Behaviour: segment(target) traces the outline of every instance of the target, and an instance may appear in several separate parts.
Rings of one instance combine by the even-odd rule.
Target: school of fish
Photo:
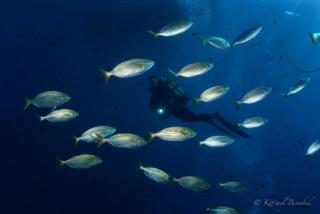
[[[203,139],[198,141],[199,146],[205,146],[208,148],[221,148],[235,144],[235,139],[231,136],[213,135],[206,138],[193,129],[182,126],[168,126],[154,132],[147,131],[149,138],[145,139],[137,134],[123,132],[117,133],[118,129],[108,125],[99,125],[88,129],[78,136],[73,136],[74,141],[76,146],[80,143],[92,144],[98,147],[107,144],[110,146],[122,149],[137,149],[146,145],[158,138],[163,141],[172,142],[180,142],[190,140],[198,137]],[[71,96],[59,91],[51,90],[38,93],[33,99],[26,98],[24,109],[28,109],[32,105],[38,108],[43,108],[52,110],[47,115],[39,116],[40,121],[47,121],[53,123],[67,122],[73,120],[79,116],[79,113],[71,109],[64,109],[59,107],[71,100]],[[193,175],[182,176],[176,177],[156,167],[148,167],[140,165],[139,168],[148,178],[158,183],[170,185],[176,184],[188,190],[197,192],[202,191],[208,191],[213,187],[210,181],[201,177]],[[105,69],[100,69],[106,82],[112,77],[123,78],[129,78],[144,74],[153,68],[155,64],[154,60],[137,58],[123,61],[109,70]],[[221,50],[233,49],[254,39],[262,32],[263,26],[254,26],[240,33],[234,41],[230,42],[219,36],[207,36],[200,35],[200,40],[203,45],[210,45]],[[168,69],[171,74],[176,78],[181,77],[186,78],[190,78],[205,74],[214,68],[214,63],[210,60],[204,61],[192,62],[188,64],[176,71]],[[86,169],[100,165],[103,161],[101,158],[93,154],[79,154],[64,160],[57,158],[61,166],[67,166],[74,169]],[[164,25],[158,32],[147,30],[154,38],[177,36],[187,31],[193,26],[193,22],[186,20],[181,20]],[[242,105],[250,105],[263,101],[272,91],[272,87],[268,86],[255,86],[255,88],[251,89],[241,98],[235,102],[238,109]],[[198,95],[193,96],[193,101],[197,105],[201,102],[213,102],[227,94],[233,88],[226,85],[225,84],[211,86]],[[250,117],[238,122],[238,127],[249,129],[261,127],[267,124],[269,120],[261,116]],[[229,192],[244,192],[249,189],[244,183],[237,181],[229,181],[224,183],[220,183],[215,187],[222,188]],[[283,97],[287,98],[303,90],[310,83],[310,78],[306,77],[291,85],[287,91],[282,94]],[[235,214],[239,212],[234,208],[226,206],[217,206],[213,208],[206,208],[206,211],[213,213]],[[306,155],[309,156],[320,150],[320,140],[316,140],[307,149]],[[312,32],[309,35],[314,45],[320,43],[320,33]],[[292,14],[287,11],[285,14]]]

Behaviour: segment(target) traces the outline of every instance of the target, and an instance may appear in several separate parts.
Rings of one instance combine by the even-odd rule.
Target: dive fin
[[[216,119],[225,127],[230,131],[234,132],[233,133],[238,135],[244,138],[251,138],[249,137],[251,136],[246,133],[242,131],[238,128],[237,127],[237,126],[225,120],[220,114],[216,113],[214,113],[213,116],[214,119]]]
[[[234,134],[233,134],[227,130],[217,125],[217,124],[210,120],[210,121],[207,122],[213,126],[213,127],[226,134],[230,136],[234,136]]]

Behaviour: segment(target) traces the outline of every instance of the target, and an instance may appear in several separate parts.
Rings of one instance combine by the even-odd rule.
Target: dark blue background
[[[256,199],[277,198],[281,200],[288,196],[298,201],[310,196],[319,197],[320,161],[318,153],[307,159],[303,156],[309,144],[320,137],[319,124],[319,73],[306,74],[293,69],[284,58],[285,53],[302,67],[311,68],[319,65],[319,46],[313,46],[307,34],[308,31],[319,31],[319,1],[282,1],[273,5],[268,1],[241,0],[237,1],[174,0],[134,0],[112,1],[101,0],[79,1],[2,0],[0,17],[1,29],[0,37],[1,45],[1,139],[2,162],[1,179],[1,213],[152,213],[156,214],[173,213],[193,214],[203,213],[206,206],[228,205],[237,208],[242,213],[319,213],[319,202],[317,197],[309,208],[253,206]],[[175,119],[159,120],[148,108],[147,78],[151,75],[160,76],[168,73],[167,68],[177,70],[188,63],[212,58],[216,67],[206,75],[190,79],[179,79],[178,83],[183,86],[188,94],[197,95],[210,86],[223,83],[231,86],[231,92],[224,98],[213,103],[202,104],[194,111],[205,112],[219,112],[232,121],[239,121],[251,116],[261,115],[269,118],[270,122],[265,127],[250,131],[253,137],[249,140],[237,139],[234,145],[221,149],[199,148],[193,140],[181,143],[173,143],[156,140],[151,144],[136,150],[122,150],[106,145],[98,149],[94,146],[82,144],[75,148],[70,137],[96,125],[112,125],[122,132],[131,132],[143,135],[146,128],[155,131],[171,125],[182,125],[197,129],[197,141],[219,133],[206,124],[188,124]],[[44,123],[40,125],[35,114],[45,115],[48,111],[34,108],[23,111],[23,100],[25,96],[31,97],[42,91],[51,89],[59,90],[71,95],[73,99],[65,106],[80,111],[80,116],[72,122],[61,124]],[[175,186],[164,186],[149,180],[138,170],[139,163],[160,168],[175,176],[196,175],[210,180],[213,185],[212,191],[197,193]],[[104,85],[98,67],[109,69],[119,63],[130,58],[151,58],[157,65],[145,75],[129,79],[111,78],[108,84]],[[202,46],[197,38],[192,33],[221,36],[231,40],[244,30],[255,25],[263,25],[263,31],[254,41],[236,48],[232,51],[215,49],[210,46]],[[87,170],[75,170],[59,167],[56,156],[64,159],[82,153],[93,153],[104,159],[103,165]],[[153,39],[145,29],[157,30],[165,24],[181,18],[192,20],[195,24],[188,32],[177,37]],[[249,90],[260,85],[271,85],[274,92],[263,102],[249,106],[242,106],[240,111],[236,111],[233,102]],[[302,92],[285,100],[279,95],[297,80],[304,77],[311,77],[310,85]],[[230,193],[218,188],[217,183],[236,179],[247,184],[250,191],[244,193]],[[285,51],[280,45],[276,36],[275,13],[279,32],[284,41]],[[300,17],[284,15],[285,10],[295,11]]]

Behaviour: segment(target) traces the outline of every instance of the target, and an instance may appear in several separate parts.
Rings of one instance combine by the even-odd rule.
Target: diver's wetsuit
[[[197,114],[191,111],[186,105],[189,99],[184,93],[182,89],[173,81],[163,77],[159,79],[152,77],[150,79],[150,89],[151,94],[150,105],[151,110],[156,112],[162,117],[166,117],[172,115],[181,120],[189,122],[205,122],[210,124],[219,130],[227,134],[232,135],[236,134],[242,137],[246,138],[250,137],[249,135],[239,129],[233,124],[227,121],[218,113],[208,114],[207,113]],[[219,126],[214,120],[218,121],[223,127]]]

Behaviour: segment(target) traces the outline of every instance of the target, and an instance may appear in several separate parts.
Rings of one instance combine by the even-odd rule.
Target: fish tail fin
[[[179,179],[174,177],[173,178],[173,182],[177,182],[178,184],[179,180]]]
[[[288,97],[288,94],[286,93],[282,93],[284,94],[280,94],[285,98],[286,101]]]
[[[239,100],[235,101],[236,107],[238,111],[240,109],[241,101],[237,101]]]
[[[168,68],[169,73],[173,75],[174,78],[178,77],[177,76],[177,72],[176,74],[173,70],[169,69]]]
[[[25,97],[24,104],[24,110],[27,110],[28,108],[32,103],[32,101],[27,97]]]
[[[169,175],[169,178],[167,182],[166,183],[166,184],[171,185],[174,183],[174,177],[171,175]]]
[[[98,148],[102,146],[106,141],[107,143],[107,139],[103,138],[101,139],[102,138],[98,138],[97,148],[98,146]],[[101,136],[100,135],[100,137],[101,137]]]
[[[46,117],[44,115],[44,117],[37,114],[36,115],[36,116],[39,120],[40,125],[43,121],[44,121]]]
[[[240,129],[241,125],[242,127],[241,123],[237,123],[236,126],[236,128]]]
[[[137,170],[138,170],[138,171],[143,169],[144,168],[141,162],[140,164],[139,162]]]
[[[80,139],[74,135],[71,135],[72,140],[73,139],[75,146],[76,148],[78,146]]]
[[[236,44],[234,43],[236,42],[232,42],[230,45],[229,49],[232,51],[234,48]]]
[[[199,139],[197,142],[196,140],[196,142],[199,148],[200,146],[201,148],[202,143]]]
[[[149,32],[153,37],[155,40],[158,36],[158,34],[150,30],[147,30],[147,32]]]
[[[312,32],[308,32],[308,34],[310,37],[314,46],[316,43],[315,39]]]
[[[62,160],[58,157],[56,157],[59,163],[60,168],[61,167],[65,165],[65,161]]]
[[[200,99],[196,97],[192,97],[192,100],[195,106],[198,106],[200,102]]]
[[[208,42],[208,40],[205,36],[201,35],[199,37],[201,42],[203,46],[207,44]]]
[[[152,131],[146,130],[146,132],[148,135],[148,141],[147,142],[149,143],[153,140],[155,136],[154,133],[150,132]]]
[[[107,83],[109,79],[112,75],[112,73],[102,68],[100,68],[100,72],[101,72],[104,78],[104,82]]]

